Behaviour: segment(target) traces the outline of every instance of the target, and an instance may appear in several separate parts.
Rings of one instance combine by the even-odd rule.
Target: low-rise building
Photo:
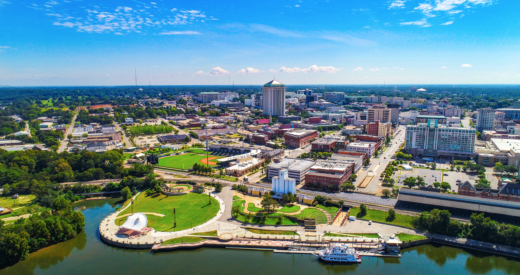
[[[328,161],[322,161],[311,167],[310,171],[305,175],[305,185],[312,187],[318,187],[332,189],[339,189],[340,186],[344,184],[353,172],[354,164],[347,164],[338,162]]]
[[[376,150],[376,143],[368,142],[353,142],[348,144],[346,150],[360,152],[364,153],[369,157],[371,157],[374,153]]]
[[[251,142],[255,144],[265,145],[269,139],[270,138],[266,135],[264,134],[254,133],[252,134],[246,135],[246,140],[247,142]]]
[[[340,162],[348,164],[354,164],[353,173],[357,173],[363,166],[365,156],[363,155],[365,154],[357,155],[349,155],[336,153],[331,155],[331,161],[336,162]]]
[[[279,171],[283,169],[288,170],[288,176],[295,179],[297,183],[302,183],[305,179],[305,174],[307,174],[311,168],[316,162],[307,160],[299,159],[292,159],[287,158],[283,159],[275,159],[272,163],[267,166],[267,175],[268,179],[271,179],[279,174]]]
[[[284,137],[285,141],[284,142],[285,145],[292,148],[300,148],[307,145],[311,143],[312,139],[314,139],[318,136],[318,132],[315,130],[297,130],[299,131],[295,131],[287,132]]]
[[[345,135],[352,135],[363,134],[364,132],[364,127],[362,126],[347,125],[349,126],[345,126],[342,130],[342,133]]]
[[[313,141],[311,145],[313,151],[321,151],[332,152],[336,151],[335,149],[338,142],[341,144],[341,142],[345,143],[345,141],[344,137],[324,137],[317,140]],[[343,147],[345,146],[344,144]]]
[[[467,181],[459,185],[458,190],[458,194],[464,196],[478,197],[482,198],[509,201],[513,201],[520,202],[520,184],[514,183],[508,183],[497,189],[481,188],[475,187],[468,181]]]

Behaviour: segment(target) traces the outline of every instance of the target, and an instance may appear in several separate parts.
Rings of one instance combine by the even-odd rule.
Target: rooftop
[[[274,79],[273,80],[265,84],[264,83],[264,87],[284,87],[286,86],[282,83]]]
[[[520,152],[520,140],[508,139],[504,139],[492,138],[491,141],[493,145],[495,145],[498,150],[502,152],[507,152],[513,150],[516,152]]]
[[[312,167],[315,163],[314,161],[295,159],[288,159],[286,158],[277,163],[275,162],[268,165],[269,168],[281,169],[296,170],[301,171],[308,168]]]

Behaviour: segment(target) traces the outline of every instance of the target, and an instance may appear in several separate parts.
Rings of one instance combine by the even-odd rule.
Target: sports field
[[[199,154],[195,153],[187,153],[182,155],[177,155],[161,158],[159,160],[159,166],[169,167],[178,169],[182,169],[187,170],[192,167],[196,163],[201,164],[205,164],[206,159],[206,155]],[[209,155],[210,161],[210,166],[216,166],[217,164],[215,160],[223,157]]]
[[[134,213],[139,212],[163,214],[162,218],[161,216],[147,214],[148,226],[153,228],[158,231],[178,231],[197,226],[204,223],[212,218],[218,213],[220,206],[216,199],[211,198],[211,204],[209,204],[209,198],[207,194],[189,193],[185,195],[173,196],[167,196],[160,194],[154,194],[149,196],[142,192],[134,202]],[[116,225],[121,225],[126,221],[126,217],[116,219]],[[125,211],[121,212],[118,216],[132,213],[132,208],[128,207]],[[173,208],[176,210],[176,218],[177,228],[173,228],[174,221]]]

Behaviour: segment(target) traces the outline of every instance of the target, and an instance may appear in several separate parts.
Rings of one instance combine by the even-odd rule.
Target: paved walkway
[[[130,204],[116,212],[111,214],[102,221],[99,229],[101,234],[106,238],[111,239],[118,239],[125,242],[135,244],[154,243],[170,239],[188,235],[193,233],[211,231],[220,228],[220,224],[215,222],[222,216],[226,209],[226,208],[223,200],[217,196],[210,194],[220,203],[220,209],[216,216],[205,223],[190,229],[174,232],[166,232],[152,231],[146,235],[131,239],[126,236],[116,235],[120,227],[115,224],[115,219],[119,218],[118,215],[120,213],[130,206]],[[136,198],[140,193],[133,197]],[[223,228],[227,227],[223,224]]]

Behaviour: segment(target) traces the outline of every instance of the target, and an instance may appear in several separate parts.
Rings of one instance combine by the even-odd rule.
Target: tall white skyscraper
[[[286,89],[284,84],[279,82],[275,80],[272,80],[264,85],[263,90],[263,114],[269,116],[278,116],[285,115],[285,93]]]

